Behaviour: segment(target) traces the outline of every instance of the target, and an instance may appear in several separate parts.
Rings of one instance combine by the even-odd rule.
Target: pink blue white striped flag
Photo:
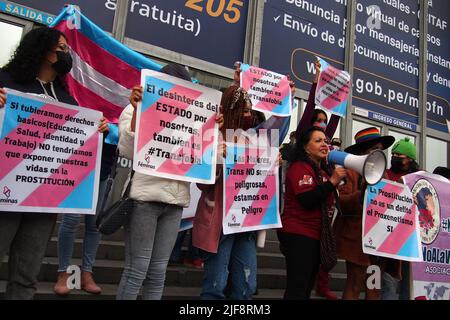
[[[283,117],[289,117],[292,113],[292,101],[290,84],[287,76],[246,64],[241,64],[241,86],[247,91],[252,104],[252,109]]]
[[[183,181],[211,184],[215,182],[216,150],[218,142],[218,126],[215,120],[218,113],[222,92],[165,74],[150,70],[142,70],[141,85],[145,88],[142,101],[137,107],[137,118],[133,168],[138,172],[155,176]]]
[[[369,186],[366,191],[363,215],[363,227],[362,244],[364,253],[380,256],[409,261],[422,261],[421,250],[420,232],[418,220],[418,210],[408,186],[382,179],[378,184]]]
[[[110,122],[117,123],[123,108],[129,104],[128,98],[132,87],[140,83],[140,73],[141,69],[161,70],[161,66],[140,54],[135,52],[118,41],[97,26],[87,18],[73,5],[69,5],[62,10],[51,26],[63,32],[67,38],[73,60],[73,67],[70,73],[66,78],[70,93],[77,101],[79,105],[101,111]]]
[[[95,214],[97,200],[100,169],[100,155],[102,135],[98,133],[98,120],[101,116],[100,112],[93,110],[50,101],[28,94],[8,90],[7,102],[4,108],[0,109],[0,185],[4,193],[0,195],[0,211],[41,212],[72,213]]]
[[[347,99],[350,91],[351,83],[351,78],[349,73],[345,71],[337,69],[321,58],[317,57],[319,59],[321,66],[321,71],[318,83],[316,88],[315,101],[316,105],[317,105],[332,113],[342,117],[346,117],[347,103]]]
[[[255,147],[247,145],[235,145],[227,143],[226,163],[224,164],[223,181],[224,196],[223,201],[223,233],[227,234],[258,230],[261,230],[281,227],[281,221],[278,208],[279,200],[278,167],[276,161],[278,154],[277,148],[265,147]]]

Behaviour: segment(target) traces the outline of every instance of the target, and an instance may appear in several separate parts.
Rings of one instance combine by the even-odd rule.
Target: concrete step
[[[119,260],[123,261],[125,259],[124,254],[124,246],[123,242],[103,240],[101,240],[97,251],[96,260]],[[275,253],[263,251],[258,247],[257,258],[258,268],[274,268],[285,269],[285,257],[280,253]],[[57,248],[57,238],[53,237],[49,243],[46,252],[46,257],[58,257]],[[79,259],[82,257],[83,241],[80,239],[75,239],[73,257]],[[334,271],[335,273],[345,273],[345,266],[341,260]],[[184,247],[183,250],[185,254],[188,247]]]
[[[124,260],[124,242],[101,240],[97,252],[96,259],[111,260]],[[258,249],[257,258],[258,256],[258,267],[269,268],[285,268],[285,260],[281,253],[267,253]],[[46,257],[58,257],[57,242],[57,238],[53,237],[49,243],[46,252]],[[82,258],[83,240],[79,239],[75,239],[74,245],[73,258]],[[187,251],[187,246],[181,249],[183,250],[185,255]]]
[[[123,227],[122,227],[115,233],[111,235],[102,235],[102,240],[109,241],[113,241],[117,242],[124,241],[124,232]],[[81,222],[85,220],[81,219],[80,218],[80,224],[77,230],[76,231],[75,238],[78,239],[83,239],[84,237],[85,227],[84,222]],[[60,225],[61,225],[61,221],[59,220],[58,220],[55,227],[53,232],[52,237],[57,238]]]
[[[167,270],[166,279],[166,286],[200,287],[203,276],[203,270],[184,266],[169,266]],[[96,281],[101,284],[113,284],[117,285],[120,281],[123,268],[123,261],[115,260],[106,260],[98,259],[94,267],[93,271]],[[285,289],[286,274],[284,269],[258,268],[258,272],[257,279],[259,288],[270,289]],[[53,283],[56,282],[58,262],[56,257],[46,257],[43,262],[38,279],[43,282],[49,282]],[[344,287],[346,275],[341,273],[330,273],[331,277],[330,284],[331,289],[337,291],[341,291]],[[7,279],[8,270],[7,269],[7,263],[3,263],[0,269],[0,279],[3,280]],[[73,259],[72,264],[81,265],[81,259]]]
[[[103,293],[97,295],[90,294],[82,290],[72,290],[68,296],[62,297],[54,294],[53,290],[54,282],[40,282],[37,287],[37,291],[35,296],[35,300],[115,300],[117,292],[118,285],[110,284],[100,284]],[[189,287],[169,286],[165,286],[162,299],[165,300],[200,300],[201,287]],[[278,300],[283,298],[284,290],[282,289],[258,289],[257,294],[252,298],[255,300]],[[4,299],[4,294],[6,287],[6,281],[0,281],[0,299]],[[313,290],[311,297],[314,300],[324,300],[324,298],[319,296]],[[342,297],[342,292],[335,292],[339,299]]]
[[[276,235],[276,231],[272,230],[268,230],[265,244],[264,248],[258,248],[258,251],[262,252],[275,253],[280,253],[279,247],[279,243]],[[124,231],[122,227],[115,233],[111,235],[102,235],[102,241],[123,242],[124,240]],[[75,237],[77,239],[84,239],[84,223],[80,221],[80,225],[76,232]],[[60,228],[61,221],[58,220],[52,235],[52,239],[57,241],[59,226]]]

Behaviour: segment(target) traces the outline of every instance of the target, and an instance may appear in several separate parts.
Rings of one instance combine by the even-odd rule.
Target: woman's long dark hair
[[[11,59],[2,69],[8,72],[14,81],[20,83],[26,83],[35,79],[38,75],[45,58],[46,54],[59,44],[59,38],[65,35],[58,30],[46,27],[42,27],[40,28],[34,29],[27,33],[22,40]]]
[[[325,122],[327,125],[328,121],[328,117],[326,113],[323,110],[319,109],[314,109],[310,124],[312,125],[318,120],[318,116],[319,114],[323,114],[324,115],[326,120]]]
[[[226,129],[237,129],[242,128],[241,124],[241,120],[243,115],[243,111],[246,106],[246,93],[243,89],[236,85],[232,85],[224,91],[223,96],[222,94],[221,104],[224,117],[224,123],[222,131],[224,133]],[[251,112],[255,120],[255,124],[257,125],[265,121],[265,117],[263,113],[253,110]]]
[[[296,161],[305,162],[309,164],[313,169],[316,175],[316,176],[320,176],[320,169],[321,169],[331,176],[331,169],[324,160],[322,161],[319,168],[315,162],[309,157],[305,149],[306,145],[308,144],[311,139],[312,135],[315,131],[319,131],[324,133],[324,130],[318,127],[311,127],[300,134],[297,138],[295,147],[291,149],[287,156],[287,161],[291,162],[291,163]],[[319,183],[323,183],[320,180]]]

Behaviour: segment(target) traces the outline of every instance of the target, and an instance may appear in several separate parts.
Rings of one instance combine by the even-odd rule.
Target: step
[[[124,246],[124,242],[109,241],[101,240],[97,252],[96,259],[111,260],[125,260]],[[281,253],[272,253],[260,252],[259,249],[257,253],[258,263],[258,267],[269,268],[285,268],[285,260]],[[46,252],[46,257],[58,257],[57,244],[57,238],[53,237],[49,243]],[[82,256],[83,240],[79,239],[75,239],[74,245],[73,258],[78,258],[79,260]],[[183,250],[185,255],[187,251],[187,246],[181,249]]]
[[[90,294],[82,290],[72,290],[70,294],[67,296],[62,297],[54,294],[53,289],[54,283],[50,282],[40,282],[37,287],[37,291],[35,295],[35,300],[115,300],[117,292],[118,285],[108,284],[100,284],[103,293],[97,295]],[[201,287],[189,287],[165,286],[162,299],[165,300],[200,300]],[[258,289],[257,294],[253,296],[253,300],[278,300],[283,298],[284,289]],[[0,299],[4,299],[4,294],[6,287],[6,281],[0,281]],[[312,300],[324,300],[324,298],[316,295],[315,291],[313,291],[311,297]],[[342,292],[335,292],[339,299],[342,297]]]
[[[101,240],[97,252],[96,258],[102,260],[124,260],[124,246],[123,242]],[[280,253],[275,253],[263,251],[258,248],[257,254],[258,262],[258,268],[276,268],[285,269],[285,257]],[[57,238],[53,237],[49,243],[46,252],[46,257],[57,257]],[[83,240],[79,239],[75,239],[73,257],[80,259],[82,255]],[[345,273],[345,263],[341,260],[333,271],[336,273]],[[188,247],[183,247],[183,249],[185,255]]]
[[[115,241],[119,242],[120,241],[124,241],[124,231],[122,226],[118,231],[111,235],[102,235],[102,240],[109,241]],[[78,239],[83,239],[85,230],[84,227],[84,222],[80,222],[80,224],[76,231],[75,238]],[[57,221],[57,222],[53,231],[52,237],[53,237],[57,238],[60,225],[61,225],[61,221]],[[80,221],[82,220],[81,218]]]
[[[167,270],[166,279],[166,285],[170,286],[193,287],[200,287],[203,276],[203,270],[184,266],[169,266]],[[111,260],[106,260],[98,259],[94,267],[93,271],[96,281],[102,284],[119,284],[123,267],[123,261]],[[285,270],[268,268],[258,268],[257,279],[259,288],[272,289],[281,289],[285,288],[285,283],[286,279]],[[58,262],[56,257],[46,257],[43,262],[38,279],[44,282],[56,282]],[[330,289],[338,291],[344,289],[346,275],[339,273],[330,273]],[[0,268],[0,279],[3,280],[7,279],[7,264],[4,262]],[[80,259],[73,259],[72,263],[80,265]]]

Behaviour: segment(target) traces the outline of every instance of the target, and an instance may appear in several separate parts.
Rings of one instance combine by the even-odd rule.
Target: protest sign
[[[256,147],[245,145],[235,145],[227,143],[226,160],[223,171],[223,233],[227,234],[281,227],[281,220],[279,214],[279,200],[278,167],[277,162],[278,152],[276,148]]]
[[[351,83],[351,78],[349,73],[345,71],[337,69],[321,58],[317,57],[321,65],[321,73],[317,84],[315,96],[315,104],[328,111],[341,117],[345,117],[347,106],[347,99],[350,91]]]
[[[144,89],[143,99],[138,105],[136,126],[135,151],[133,167],[135,171],[145,174],[183,181],[211,184],[215,182],[216,153],[218,134],[218,126],[215,121],[219,108],[222,92],[202,86],[165,74],[149,70],[142,70],[141,83]]]
[[[409,261],[422,261],[419,227],[418,221],[417,208],[414,202],[413,197],[407,186],[384,179],[377,184],[368,186],[366,191],[364,200],[362,245],[364,253],[380,256]]]
[[[4,107],[0,109],[0,187],[2,192],[0,196],[0,211],[42,212],[95,214],[98,194],[102,142],[102,134],[98,134],[98,123],[102,116],[101,112],[61,103],[44,99],[34,95],[22,93],[7,89],[7,101]]]
[[[422,245],[422,252],[423,262],[412,262],[411,271],[412,284],[411,299],[431,300],[450,300],[450,182],[446,179],[438,175],[431,174],[424,171],[420,171],[403,177],[404,182],[410,189],[417,203],[419,214],[419,220]]]
[[[241,86],[247,91],[252,104],[252,109],[283,117],[291,116],[292,112],[292,103],[291,90],[287,76],[283,75],[260,68],[246,64],[241,64]]]

